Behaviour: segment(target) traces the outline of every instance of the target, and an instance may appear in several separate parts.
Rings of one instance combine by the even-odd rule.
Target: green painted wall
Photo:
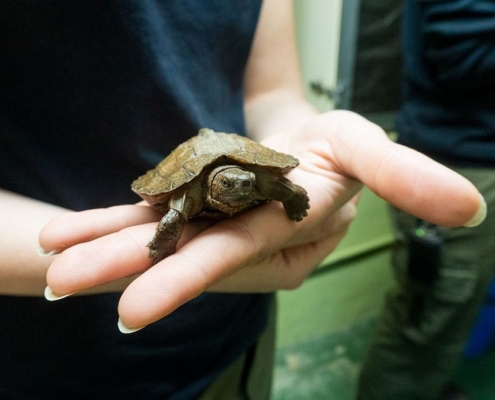
[[[292,291],[282,291],[278,293],[279,306],[277,339],[279,347],[289,346],[321,336],[357,322],[361,319],[377,315],[383,302],[385,292],[392,285],[392,274],[389,265],[390,252],[389,248],[392,238],[386,203],[365,188],[358,209],[358,214],[347,235],[332,255],[326,259],[316,274],[308,279],[300,288]]]

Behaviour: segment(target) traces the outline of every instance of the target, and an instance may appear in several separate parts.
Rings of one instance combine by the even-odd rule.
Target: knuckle
[[[282,283],[282,285],[281,289],[286,290],[295,290],[301,287],[305,280],[305,277],[298,276],[294,275],[295,276],[290,276],[286,277]]]
[[[309,265],[308,260],[302,259],[294,255],[291,257],[283,252],[282,256],[284,260],[285,267],[282,275],[281,288],[284,290],[293,290],[297,289],[302,286],[306,279],[313,269],[313,265]]]

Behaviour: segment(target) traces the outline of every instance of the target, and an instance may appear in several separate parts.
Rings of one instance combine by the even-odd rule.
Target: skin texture
[[[42,295],[47,282],[56,296],[75,292],[79,294],[114,291],[122,292],[118,313],[124,326],[133,329],[145,326],[173,312],[177,307],[207,290],[239,292],[265,292],[298,287],[324,257],[339,243],[355,214],[355,198],[363,184],[398,207],[439,225],[459,226],[472,219],[480,207],[480,198],[476,189],[467,180],[420,154],[390,142],[380,128],[353,113],[338,111],[319,115],[304,99],[297,63],[290,2],[283,0],[266,0],[264,6],[246,72],[245,87],[245,113],[249,136],[269,147],[296,156],[301,165],[288,175],[291,181],[305,188],[311,200],[311,210],[299,224],[288,219],[280,203],[274,202],[213,225],[201,219],[189,221],[178,244],[177,252],[151,268],[146,245],[163,215],[145,204],[121,206],[74,213],[0,190],[0,288],[3,294]],[[37,252],[38,243],[47,252],[55,249],[60,255],[39,258]]]

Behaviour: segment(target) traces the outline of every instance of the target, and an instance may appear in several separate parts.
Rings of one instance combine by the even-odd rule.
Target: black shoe
[[[447,384],[449,385],[445,386],[440,397],[439,396],[438,400],[470,400],[470,399],[466,392],[461,388],[455,384]]]

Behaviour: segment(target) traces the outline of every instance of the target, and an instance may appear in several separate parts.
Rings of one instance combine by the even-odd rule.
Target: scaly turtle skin
[[[165,214],[156,229],[155,236],[147,245],[150,249],[149,256],[155,264],[175,252],[177,243],[188,220],[196,216],[207,216],[217,218],[226,218],[245,210],[275,200],[282,202],[290,220],[301,221],[306,215],[309,208],[309,199],[305,190],[283,176],[298,165],[298,160],[291,156],[274,151],[245,137],[234,134],[215,132],[210,129],[201,129],[198,135],[181,144],[153,169],[137,179],[132,184],[132,189],[153,207]]]

